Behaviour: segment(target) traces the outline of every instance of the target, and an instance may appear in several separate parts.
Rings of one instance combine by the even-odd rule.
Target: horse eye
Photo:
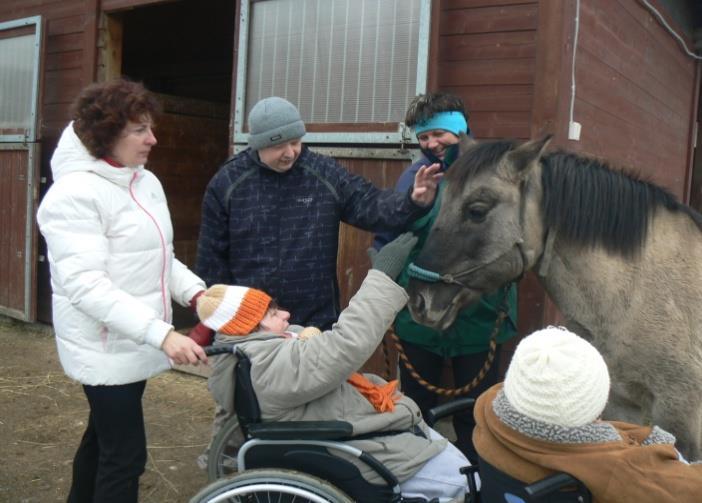
[[[486,218],[489,208],[481,203],[477,205],[472,205],[467,208],[466,214],[467,218],[476,223],[482,223]]]

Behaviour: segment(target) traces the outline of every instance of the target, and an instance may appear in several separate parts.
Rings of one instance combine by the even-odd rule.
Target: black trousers
[[[144,471],[146,462],[146,442],[142,404],[142,399],[146,381],[122,385],[82,386],[90,406],[90,413],[87,427],[75,456],[73,464],[73,479],[68,499],[68,503],[137,503],[139,478]]]
[[[444,357],[426,350],[421,347],[403,340],[402,345],[410,362],[421,376],[430,383],[439,386],[444,365]],[[478,353],[451,357],[454,378],[453,387],[461,387],[473,380],[486,361],[488,351]],[[425,388],[413,378],[401,361],[400,364],[400,375],[402,391],[416,402],[424,415],[430,409],[438,404],[439,396]],[[453,424],[457,437],[455,445],[472,463],[478,459],[472,440],[472,433],[475,426],[475,421],[471,410],[453,415]],[[476,398],[484,391],[499,381],[499,372],[498,365],[501,346],[497,346],[495,359],[489,372],[476,388],[464,396]]]

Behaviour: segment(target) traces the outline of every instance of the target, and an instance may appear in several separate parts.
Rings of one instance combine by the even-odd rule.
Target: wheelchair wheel
[[[226,421],[215,437],[209,450],[207,470],[208,478],[210,482],[233,475],[237,472],[237,456],[239,448],[244,442],[243,434],[239,426],[238,418],[235,416]]]
[[[204,488],[190,500],[190,503],[221,503],[266,502],[289,503],[293,502],[324,503],[353,503],[346,495],[335,487],[324,480],[297,471],[278,469],[254,469],[245,471],[233,477],[216,481]]]

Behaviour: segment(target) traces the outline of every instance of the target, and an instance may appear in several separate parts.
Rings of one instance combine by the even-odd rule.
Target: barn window
[[[0,142],[16,142],[31,141],[35,139],[36,108],[40,39],[40,16],[0,23]]]
[[[425,91],[426,85],[430,0],[271,0],[245,1],[241,2],[234,140],[238,144],[245,144],[248,140],[245,121],[251,108],[258,100],[270,96],[281,96],[296,104],[307,127],[306,143],[400,143],[402,139],[401,121],[409,101],[417,94]]]

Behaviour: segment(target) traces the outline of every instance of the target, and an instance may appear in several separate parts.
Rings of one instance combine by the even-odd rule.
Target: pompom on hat
[[[218,284],[210,287],[197,300],[197,313],[202,323],[215,331],[228,335],[247,335],[258,325],[264,317],[270,305],[271,297],[262,291],[248,287],[232,286]]]
[[[510,404],[520,413],[545,423],[568,427],[578,427],[594,421],[600,417],[607,403],[610,387],[610,380],[607,367],[601,355],[590,343],[562,327],[549,327],[533,333],[521,341],[515,351],[504,381],[504,393]]]

